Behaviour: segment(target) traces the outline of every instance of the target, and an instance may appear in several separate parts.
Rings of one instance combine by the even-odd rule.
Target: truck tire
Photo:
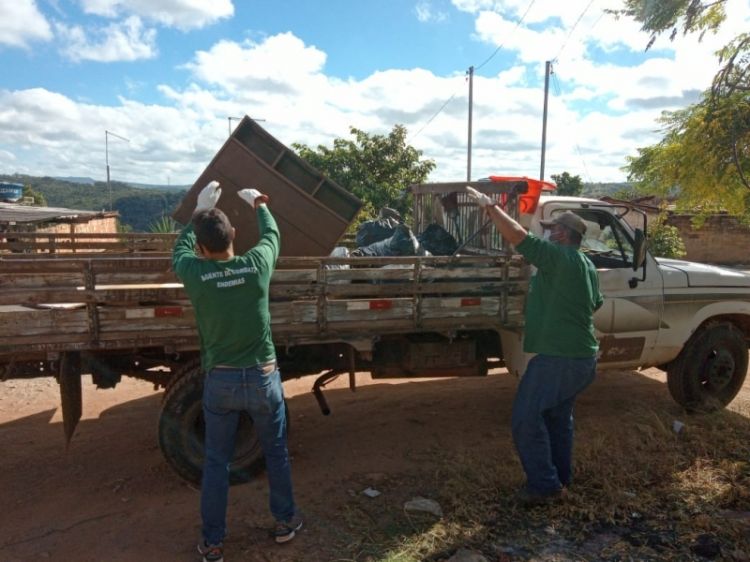
[[[723,408],[732,401],[743,385],[748,370],[748,345],[743,334],[732,323],[719,323],[703,327],[690,338],[678,357],[667,367],[667,380],[670,393],[677,402],[691,412],[708,412]]]
[[[204,451],[204,421],[202,409],[203,374],[198,361],[186,364],[175,376],[175,382],[168,387],[163,398],[158,428],[159,445],[164,456],[168,463],[182,478],[195,485],[201,485]],[[254,431],[252,418],[243,412],[240,416],[235,454],[230,467],[230,484],[238,484],[248,482],[264,469],[265,463],[260,444]],[[289,422],[287,408],[287,428]]]

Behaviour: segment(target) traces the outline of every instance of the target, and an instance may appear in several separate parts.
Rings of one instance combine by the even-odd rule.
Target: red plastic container
[[[509,181],[525,181],[528,185],[528,192],[519,196],[519,211],[523,214],[534,214],[542,191],[552,191],[556,189],[556,185],[552,183],[541,180],[534,179],[526,177],[508,176],[490,176],[489,179],[494,182]],[[502,199],[501,203],[504,205],[508,194],[502,194]]]

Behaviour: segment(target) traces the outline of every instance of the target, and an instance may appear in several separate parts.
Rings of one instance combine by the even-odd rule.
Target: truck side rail
[[[365,338],[390,333],[484,329],[521,325],[525,285],[524,262],[517,256],[472,257],[280,258],[272,280],[270,306],[275,343],[287,345]],[[160,346],[171,352],[198,348],[193,310],[166,257],[101,257],[91,258],[0,259],[0,362],[43,359],[60,351],[127,349]]]
[[[136,253],[157,252],[166,254],[172,251],[177,234],[173,233],[71,233],[67,234],[57,233],[25,232],[0,232],[0,255],[8,254],[14,258],[39,257],[40,254],[65,256],[85,254],[112,253],[120,254],[124,253],[131,254]]]

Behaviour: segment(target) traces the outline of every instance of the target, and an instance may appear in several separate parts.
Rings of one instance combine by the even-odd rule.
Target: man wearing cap
[[[302,526],[302,519],[295,506],[286,434],[286,421],[283,391],[272,339],[269,309],[269,284],[280,250],[280,233],[267,204],[269,198],[255,189],[243,189],[236,194],[256,211],[260,241],[243,255],[235,255],[233,245],[235,231],[228,218],[216,205],[221,195],[219,183],[212,180],[199,194],[191,223],[184,228],[175,244],[173,255],[173,269],[182,282],[194,309],[200,339],[202,368],[206,374],[203,395],[203,410],[205,422],[205,455],[201,491],[202,538],[198,546],[203,562],[223,562],[223,543],[227,530],[226,519],[229,482],[229,464],[233,456],[240,412],[249,412],[265,457],[270,492],[268,506],[277,523],[272,533],[277,543],[290,541]]]
[[[513,406],[512,421],[513,439],[527,478],[526,484],[517,494],[518,501],[525,505],[536,505],[557,498],[572,481],[573,408],[576,397],[594,380],[598,347],[593,328],[593,314],[603,303],[595,267],[579,248],[586,231],[586,223],[570,210],[560,213],[551,221],[542,222],[546,239],[542,239],[529,232],[499,207],[490,197],[467,186],[467,193],[477,204],[486,209],[497,229],[537,270],[531,279],[525,312],[524,351],[537,354],[530,361],[520,382]]]

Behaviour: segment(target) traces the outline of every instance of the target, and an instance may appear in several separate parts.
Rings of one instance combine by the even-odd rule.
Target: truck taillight
[[[165,306],[161,307],[155,307],[154,312],[155,317],[166,317],[183,316],[183,308],[180,306]]]
[[[369,308],[372,310],[382,310],[391,309],[393,305],[393,300],[381,299],[379,300],[373,300],[369,301]]]

